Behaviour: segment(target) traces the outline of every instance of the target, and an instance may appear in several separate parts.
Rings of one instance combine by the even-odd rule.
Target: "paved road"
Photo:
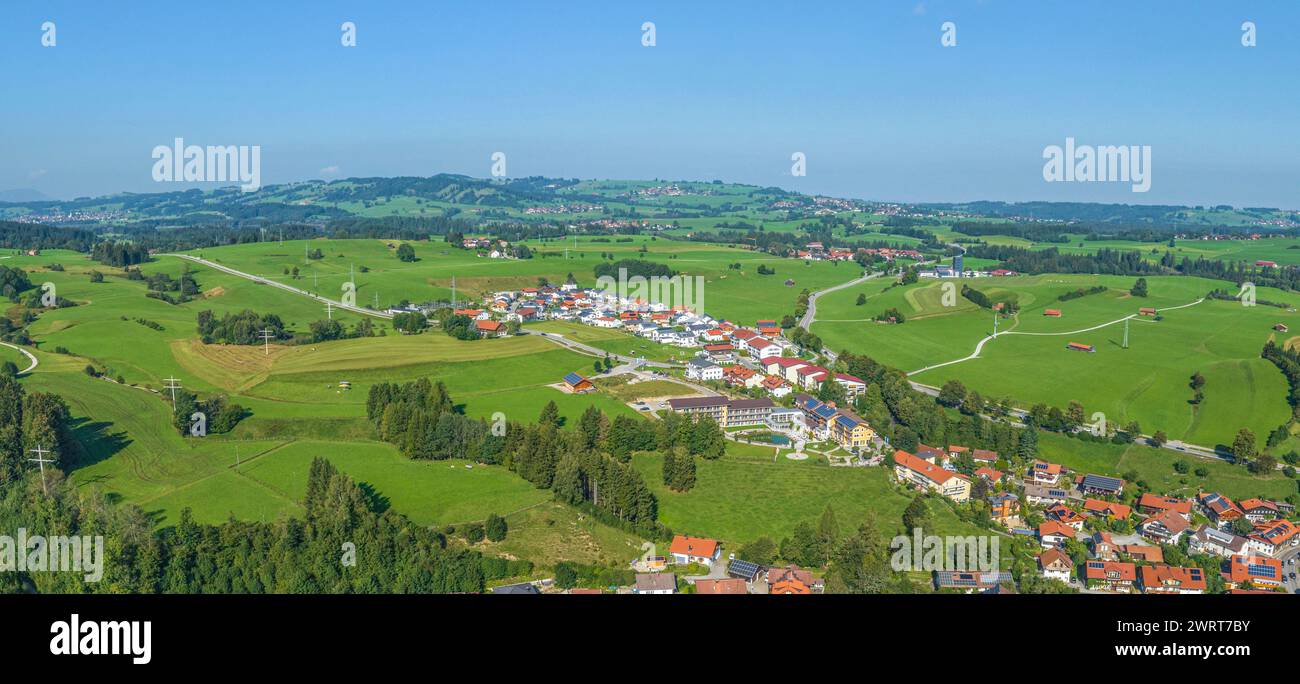
[[[1230,453],[1217,451],[1211,448],[1176,440],[1171,440],[1162,445],[1163,447],[1177,452],[1207,458],[1212,458],[1229,462],[1235,462]],[[1009,420],[1009,423],[1017,427],[1023,427],[1028,414],[1025,409],[1011,408],[1011,414],[1015,419]],[[931,396],[938,396],[940,389],[932,386],[908,380],[913,389]],[[1140,435],[1139,439],[1145,440],[1149,439],[1150,435]],[[1089,428],[1083,427],[1076,431],[1084,431]],[[1284,466],[1280,463],[1278,469]]]
[[[645,360],[639,357],[633,357],[616,354],[567,338],[560,334],[533,330],[524,327],[520,330],[526,334],[541,336],[556,343],[576,351],[603,358],[607,354],[614,360],[637,367],[670,368],[679,368],[683,365]]]
[[[853,286],[879,276],[883,272],[873,272],[875,273],[866,274],[854,280],[819,291],[810,294],[807,310],[797,325],[807,330],[814,321],[815,323],[816,311],[816,301],[820,296],[849,287]]]
[[[30,372],[36,368],[39,364],[38,360],[32,353],[20,346],[6,342],[0,342],[0,346],[8,347],[16,350],[26,356],[30,363],[28,367],[20,371],[20,373],[25,374]]]
[[[181,254],[164,254],[161,256],[169,256],[201,264],[205,266],[261,284],[268,285],[296,294],[308,297],[323,303],[329,303],[335,308],[387,320],[394,318],[392,314],[358,306],[345,304],[340,301],[322,297],[308,291],[267,278],[236,270],[226,266],[191,255]]]

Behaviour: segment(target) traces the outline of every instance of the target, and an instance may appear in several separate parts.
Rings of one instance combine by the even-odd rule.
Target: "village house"
[[[1177,544],[1183,534],[1191,527],[1187,519],[1173,509],[1167,509],[1148,518],[1138,525],[1138,530],[1142,536],[1162,544]]]
[[[1135,564],[1127,562],[1091,560],[1085,563],[1085,581],[1089,589],[1122,593],[1132,593],[1136,581],[1137,571]]]
[[[1124,480],[1117,478],[1091,474],[1087,474],[1079,481],[1079,489],[1082,493],[1117,497],[1123,493]]]
[[[909,483],[920,489],[935,491],[956,502],[963,503],[970,498],[971,481],[962,475],[948,471],[905,451],[897,450],[894,455],[896,478],[903,483]]]
[[[1029,475],[1033,483],[1040,485],[1050,486],[1054,486],[1058,484],[1065,469],[1061,465],[1047,462],[1040,460],[1035,460],[1031,465],[1029,471]]]
[[[1104,516],[1112,520],[1127,520],[1131,514],[1131,508],[1127,505],[1102,500],[1094,498],[1087,498],[1084,502],[1083,509],[1087,514]]]
[[[1245,553],[1248,541],[1244,538],[1225,530],[1221,530],[1207,524],[1199,527],[1189,538],[1189,550],[1195,553],[1215,555],[1226,557]]]
[[[1280,511],[1278,507],[1275,503],[1255,498],[1250,498],[1240,501],[1239,505],[1245,517],[1252,523],[1257,524],[1273,520],[1280,517]]]
[[[1202,493],[1198,499],[1198,505],[1207,518],[1217,526],[1221,528],[1231,525],[1233,521],[1244,516],[1243,512],[1237,504],[1227,497],[1217,493]]]
[[[1003,481],[1007,477],[1001,471],[988,467],[979,467],[974,472],[975,477],[986,481],[991,485],[995,485]]]
[[[1279,554],[1288,544],[1293,546],[1300,542],[1299,529],[1295,524],[1285,520],[1277,520],[1266,523],[1261,523],[1248,537],[1248,548],[1256,553],[1273,556]]]
[[[506,326],[500,321],[492,320],[475,320],[476,328],[480,334],[485,337],[499,337],[507,334]]]
[[[1073,576],[1074,563],[1067,554],[1056,548],[1044,550],[1038,557],[1040,573],[1044,578],[1058,580],[1068,584]]]
[[[1069,507],[1063,504],[1056,504],[1045,510],[1045,516],[1049,519],[1071,528],[1077,531],[1082,531],[1086,518]]]
[[[1031,505],[1047,506],[1056,503],[1062,503],[1074,498],[1074,494],[1069,490],[1059,487],[1030,484],[1024,484],[1025,500]]]
[[[1062,548],[1068,540],[1075,539],[1076,529],[1053,520],[1046,520],[1039,525],[1038,530],[1040,545],[1044,548]]]
[[[687,363],[685,373],[687,378],[705,381],[722,380],[724,375],[722,367],[706,359],[699,357],[694,357]]]
[[[1010,573],[1005,571],[999,572],[959,571],[934,571],[934,582],[936,590],[951,589],[960,590],[967,594],[980,593],[991,593],[998,590],[1001,585],[1013,581]]]
[[[660,573],[637,573],[633,593],[638,594],[676,594],[676,575],[668,572]]]
[[[1143,592],[1149,594],[1202,594],[1206,590],[1207,582],[1202,569],[1198,567],[1177,567],[1165,565],[1145,565],[1140,568],[1140,582]]]
[[[731,578],[725,579],[701,579],[694,582],[695,590],[697,594],[748,594],[748,588],[745,581],[741,579]]]
[[[1173,510],[1186,519],[1190,520],[1192,503],[1190,500],[1161,496],[1148,492],[1142,494],[1137,503],[1138,510],[1149,515],[1153,515],[1168,510]]]
[[[798,594],[809,594],[822,591],[823,587],[822,580],[814,578],[811,572],[800,568],[796,565],[791,564],[784,567],[769,569],[767,573],[767,581],[769,588],[769,594],[785,595]]]
[[[1240,588],[1248,585],[1263,588],[1274,588],[1283,586],[1284,580],[1284,573],[1283,566],[1280,560],[1265,557],[1241,555],[1235,555],[1230,558],[1227,578],[1230,588]]]
[[[995,521],[1005,526],[1010,524],[1018,515],[1020,508],[1019,499],[1015,493],[1004,492],[989,495],[986,499],[990,507],[990,517]]]
[[[1119,551],[1109,532],[1096,531],[1088,538],[1091,545],[1092,554],[1096,559],[1106,561],[1113,561],[1118,560],[1118,555]]]
[[[721,554],[721,544],[716,540],[692,537],[684,535],[675,535],[670,546],[669,553],[675,563],[684,565],[693,563],[711,567]]]

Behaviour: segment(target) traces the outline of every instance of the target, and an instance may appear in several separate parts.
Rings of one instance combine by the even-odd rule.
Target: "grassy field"
[[[1148,278],[1150,295],[1141,299],[1128,295],[1132,277],[1045,275],[968,281],[995,301],[1014,299],[1022,307],[1016,319],[999,321],[1000,336],[984,345],[979,358],[912,374],[915,380],[937,386],[954,377],[985,396],[1011,396],[1024,406],[1040,402],[1063,407],[1071,400],[1081,401],[1089,413],[1102,410],[1113,423],[1138,420],[1145,431],[1164,430],[1173,438],[1209,445],[1230,443],[1239,427],[1249,427],[1262,436],[1283,422],[1288,414],[1285,379],[1271,364],[1258,357],[1276,322],[1297,325],[1297,314],[1280,308],[1211,300],[1192,304],[1223,283],[1199,278],[1167,277]],[[982,338],[992,333],[992,314],[958,295],[955,306],[943,306],[943,283],[931,281],[885,290],[886,284],[873,281],[822,297],[813,329],[833,348],[860,352],[910,372],[968,356]],[[1207,378],[1204,403],[1197,408],[1190,405],[1189,377],[1198,370]],[[903,325],[882,325],[863,320],[894,306],[908,318]],[[1162,309],[1163,321],[1138,316],[1129,321],[1129,348],[1123,348],[1124,318],[1136,313],[1139,306]],[[1059,302],[1060,294],[1098,284],[1109,286],[1107,292]],[[1096,354],[1065,351],[1067,341],[1095,345]],[[1262,288],[1258,298],[1284,302],[1296,297]],[[1041,315],[1047,307],[1062,310],[1060,319]],[[865,305],[855,305],[858,293],[868,296]]]
[[[684,362],[694,355],[696,350],[669,346],[613,329],[599,328],[574,322],[554,320],[531,323],[526,326],[528,329],[561,335],[567,338],[614,354],[641,357],[651,361],[669,361]]]
[[[779,459],[775,462],[727,457],[714,461],[697,459],[697,485],[687,493],[672,492],[662,485],[662,455],[650,453],[634,455],[634,465],[658,497],[661,520],[676,532],[723,539],[733,548],[761,536],[769,536],[778,542],[790,534],[799,522],[815,523],[828,503],[833,507],[843,535],[852,534],[870,510],[876,515],[882,530],[891,533],[901,526],[901,515],[911,498],[896,491],[885,468],[838,468]],[[959,521],[946,507],[935,506],[934,534],[975,534],[975,528]]]
[[[337,295],[355,266],[358,302],[389,304],[405,299],[415,302],[450,298],[453,276],[456,283],[458,301],[478,302],[489,291],[536,286],[540,277],[560,284],[571,273],[582,285],[595,285],[594,267],[603,262],[602,253],[618,259],[639,258],[664,263],[684,275],[704,277],[704,309],[712,315],[750,324],[759,319],[777,318],[792,312],[801,289],[816,290],[853,279],[857,274],[856,264],[833,262],[803,262],[725,246],[637,236],[626,242],[596,242],[600,237],[527,242],[537,256],[526,260],[492,259],[439,242],[413,242],[419,261],[403,264],[395,257],[396,240],[319,240],[237,245],[192,252],[217,263],[274,280],[289,281],[283,270],[297,266],[305,275],[293,284],[327,295]],[[303,248],[322,250],[324,258],[304,263]],[[756,270],[760,263],[776,269],[776,275],[757,275]],[[790,287],[784,284],[787,278],[796,281]],[[728,268],[740,263],[741,269]]]
[[[1258,497],[1280,500],[1297,492],[1297,482],[1277,472],[1267,476],[1255,476],[1243,467],[1218,460],[1183,455],[1167,449],[1157,449],[1140,444],[1116,445],[1105,443],[1092,443],[1050,433],[1040,433],[1039,440],[1040,455],[1046,460],[1062,464],[1075,471],[1122,477],[1133,472],[1155,492],[1192,497],[1200,490],[1216,491],[1235,499]],[[1175,471],[1174,463],[1184,461],[1190,469],[1185,475]],[[1204,478],[1194,473],[1201,467],[1208,471]]]

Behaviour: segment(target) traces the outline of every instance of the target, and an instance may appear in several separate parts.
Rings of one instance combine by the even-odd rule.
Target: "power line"
[[[273,331],[269,329],[264,329],[259,332],[260,337],[264,342],[264,354],[269,356],[269,340],[274,337]]]
[[[49,450],[44,449],[43,445],[38,444],[37,448],[29,450],[33,453],[37,453],[37,457],[28,459],[28,461],[37,462],[40,468],[40,474],[44,493],[48,498],[48,488],[43,467],[47,463],[54,463],[54,460],[45,458],[45,455],[51,453]]]
[[[171,396],[173,404],[173,410],[175,413],[177,400],[176,399],[176,390],[181,388],[181,384],[179,379],[172,377],[164,379],[166,383],[165,388],[171,390]]]

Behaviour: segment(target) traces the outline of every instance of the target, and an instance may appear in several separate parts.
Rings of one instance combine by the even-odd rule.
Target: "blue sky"
[[[55,197],[175,189],[151,180],[151,149],[178,136],[197,145],[261,145],[263,184],[306,179],[456,173],[487,177],[493,151],[506,152],[510,176],[730,180],[859,198],[907,201],[1044,200],[1300,207],[1300,2],[1067,2],[1055,0],[958,0],[821,2],[319,2],[129,3],[8,0],[0,8],[0,67],[7,101],[0,113],[0,189],[33,188]],[[1042,176],[1044,146],[1063,144],[1067,135],[1082,144],[1152,146],[1152,190],[1135,195],[1127,184],[1046,183]],[[356,22],[358,47],[341,47],[339,25]],[[940,47],[941,23],[956,23],[957,47]],[[1240,25],[1256,23],[1258,46],[1242,48]],[[57,47],[41,47],[41,23],[57,25]],[[791,153],[807,154],[807,176],[791,177]],[[655,22],[657,46],[641,46],[641,24]]]

